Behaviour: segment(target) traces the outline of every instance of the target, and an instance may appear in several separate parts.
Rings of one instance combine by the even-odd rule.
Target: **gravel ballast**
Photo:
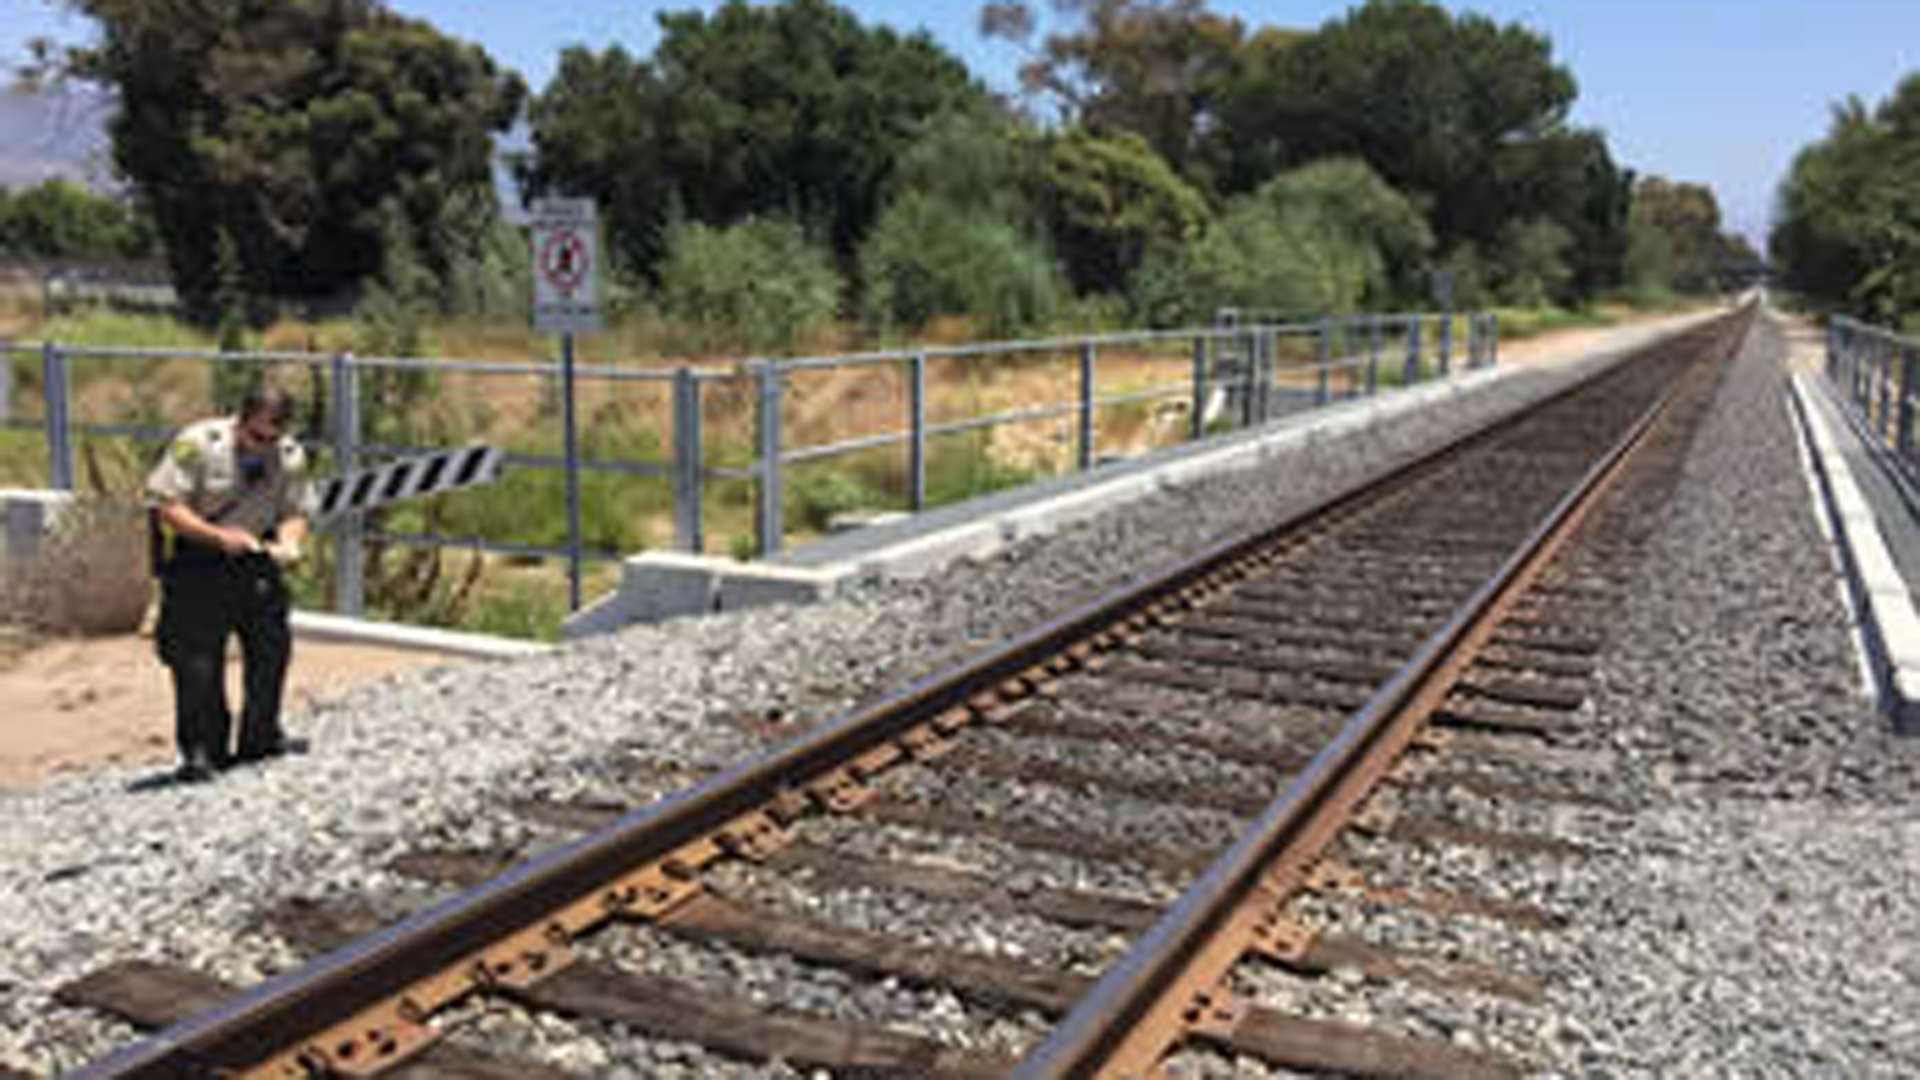
[[[1590,742],[1618,753],[1617,785],[1643,802],[1629,829],[1610,838],[1615,853],[1565,880],[1561,900],[1578,916],[1575,940],[1585,946],[1554,972],[1556,999],[1589,1033],[1579,1059],[1584,1075],[1667,1077],[1909,1077],[1920,1075],[1920,957],[1911,930],[1920,920],[1920,820],[1915,817],[1920,744],[1896,738],[1859,688],[1848,613],[1811,502],[1789,410],[1785,338],[1776,319],[1766,318],[1727,378],[1692,450],[1666,522],[1652,539],[1588,710]]]
[[[530,827],[487,806],[506,792],[565,796],[603,790],[617,774],[610,751],[693,772],[725,764],[758,746],[731,717],[818,719],[920,675],[1202,542],[1236,534],[1495,413],[1544,394],[1564,376],[1528,373],[1391,428],[1309,444],[1268,470],[1166,489],[1134,507],[948,571],[933,581],[867,588],[818,607],[751,611],[643,628],[527,661],[447,667],[392,680],[290,720],[315,752],[196,787],[129,793],[134,774],[108,771],[0,798],[0,929],[0,1064],[46,1072],[75,1067],[130,1039],[132,1030],[52,1003],[51,990],[112,958],[148,955],[249,982],[292,963],[284,949],[247,931],[258,910],[286,896],[353,896],[405,888],[383,867],[403,850],[526,842]],[[1582,1020],[1560,1066],[1590,1076],[1920,1076],[1920,1037],[1912,1023],[1920,961],[1899,943],[1920,902],[1910,864],[1912,753],[1873,734],[1885,728],[1852,690],[1845,617],[1808,502],[1780,393],[1775,335],[1731,375],[1696,447],[1671,520],[1655,540],[1591,705],[1597,746],[1637,756],[1627,784],[1648,806],[1631,830],[1611,836],[1607,855],[1553,888],[1582,914],[1547,974],[1558,1005]],[[653,1076],[675,1049],[607,1062],[585,1053],[586,1071]],[[728,1064],[727,1076],[794,1075]],[[899,1001],[875,999],[870,1014],[893,1016]],[[675,964],[709,963],[683,949]],[[705,1075],[697,1053],[685,1075]]]

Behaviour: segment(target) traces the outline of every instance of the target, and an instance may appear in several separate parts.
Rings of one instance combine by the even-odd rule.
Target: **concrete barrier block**
[[[0,558],[30,560],[38,556],[46,536],[56,527],[61,512],[75,497],[69,492],[39,489],[0,489]]]
[[[836,592],[841,582],[852,575],[848,568],[819,569],[792,567],[775,564],[737,564],[720,572],[717,578],[717,606],[719,610],[737,610],[779,604],[810,604],[830,599]]]
[[[676,552],[652,551],[627,559],[623,566],[620,592],[627,599],[639,621],[653,622],[681,615],[709,613],[716,609],[720,576],[733,561],[706,556]]]

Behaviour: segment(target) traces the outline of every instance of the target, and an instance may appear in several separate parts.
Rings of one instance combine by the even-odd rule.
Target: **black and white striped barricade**
[[[312,516],[318,521],[439,493],[493,483],[500,479],[504,454],[499,447],[478,446],[408,457],[379,467],[358,471],[319,483]]]

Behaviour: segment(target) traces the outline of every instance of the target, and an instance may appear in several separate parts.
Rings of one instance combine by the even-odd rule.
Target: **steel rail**
[[[1187,1032],[1207,1022],[1207,1009],[1232,1023],[1226,998],[1213,991],[1229,968],[1247,952],[1262,915],[1273,917],[1305,880],[1307,871],[1407,747],[1498,622],[1557,554],[1679,398],[1685,377],[1668,389],[1558,503],[1523,544],[1350,720],[1241,835],[1020,1064],[1012,1080],[1081,1080],[1145,1076]]]
[[[1410,463],[1383,468],[1350,489],[1267,528],[1219,542],[1196,558],[1146,581],[1116,590],[1014,640],[645,808],[630,812],[609,826],[248,991],[209,1013],[181,1022],[71,1074],[76,1080],[180,1080],[207,1076],[304,1078],[331,1071],[363,1076],[397,1063],[437,1040],[432,1014],[473,992],[530,984],[566,966],[572,940],[611,918],[651,918],[691,894],[697,869],[733,850],[752,851],[756,835],[783,826],[768,810],[837,809],[836,794],[981,718],[1009,697],[1120,644],[1125,637],[1247,574],[1304,530],[1417,482],[1468,448],[1497,438],[1521,418],[1508,417],[1457,438]],[[1539,402],[1567,399],[1618,369],[1612,366]]]

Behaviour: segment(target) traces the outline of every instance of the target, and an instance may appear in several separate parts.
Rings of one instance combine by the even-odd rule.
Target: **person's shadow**
[[[213,783],[228,773],[265,764],[284,757],[303,756],[310,752],[311,744],[306,738],[290,737],[285,740],[281,752],[265,758],[234,762],[209,775],[196,776],[187,774],[177,767],[161,772],[140,776],[129,782],[125,790],[130,793],[144,793],[180,787],[198,787]]]

